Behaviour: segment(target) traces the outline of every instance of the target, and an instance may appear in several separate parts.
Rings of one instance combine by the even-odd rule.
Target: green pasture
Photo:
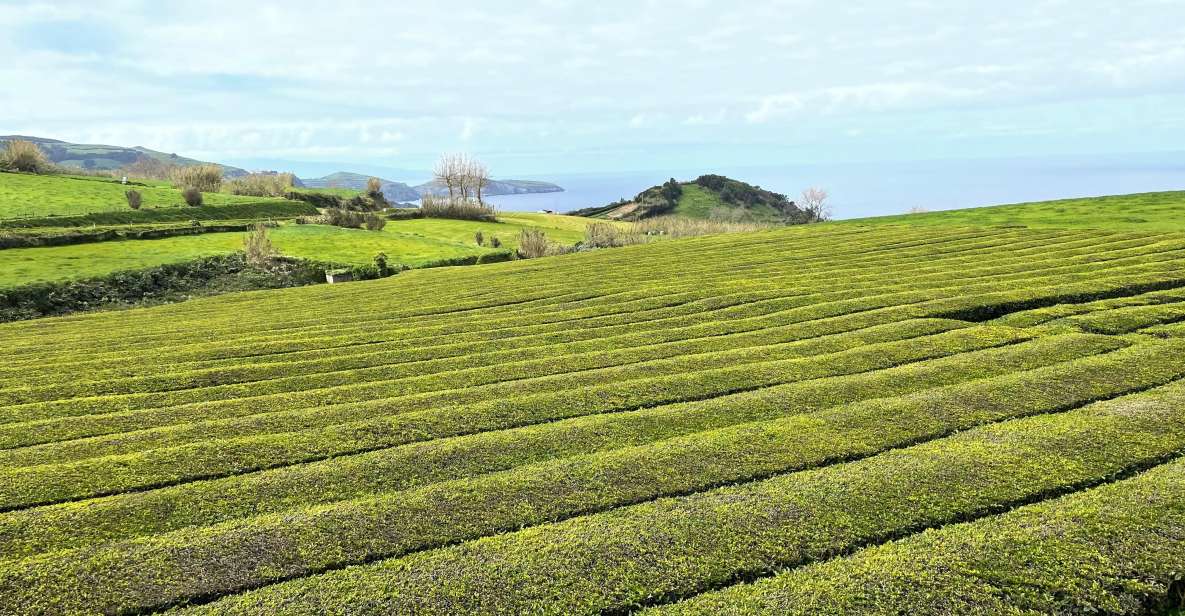
[[[148,186],[124,186],[116,179],[80,176],[37,175],[13,173],[0,173],[0,219],[82,215],[99,212],[130,211],[125,193],[129,188],[139,191],[143,198],[142,210],[156,208],[186,208],[180,191],[161,182],[147,182]],[[217,193],[203,193],[205,205],[229,205],[281,200]]]
[[[1038,228],[1071,228],[1158,231],[1185,231],[1185,191],[1177,191],[1094,197],[919,213],[846,220],[837,224],[877,225],[898,224],[913,226],[1020,226]]]
[[[444,219],[418,219],[390,221],[382,231],[287,223],[269,233],[275,247],[282,255],[346,264],[370,264],[377,253],[384,252],[390,262],[414,267],[432,261],[491,253],[516,247],[519,232],[525,228],[541,229],[553,241],[571,245],[583,239],[586,219],[552,215],[509,213],[500,215],[500,222],[490,223]],[[229,232],[144,240],[133,240],[0,250],[0,287],[40,282],[99,276],[117,271],[138,269],[242,250],[245,233]],[[484,246],[477,246],[474,234],[480,230],[484,236]],[[502,243],[502,249],[491,248],[489,241],[496,236]]]

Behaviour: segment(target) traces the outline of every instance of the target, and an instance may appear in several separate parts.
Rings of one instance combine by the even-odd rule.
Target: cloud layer
[[[0,3],[0,75],[0,132],[24,132],[78,141],[138,145],[217,158],[270,157],[381,162],[395,166],[424,166],[441,150],[467,149],[518,171],[561,171],[608,167],[657,168],[720,152],[734,165],[781,159],[975,155],[1028,151],[1162,149],[1181,143],[1185,91],[1185,6],[1173,0],[949,2],[706,1],[366,2],[142,2],[130,0]]]

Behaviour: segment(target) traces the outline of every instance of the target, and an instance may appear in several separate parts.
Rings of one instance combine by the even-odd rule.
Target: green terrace
[[[0,324],[0,613],[407,614],[844,613],[875,606],[891,613],[1160,613],[1179,605],[1185,572],[1185,234],[1164,229],[996,227],[962,224],[835,224],[703,237],[474,267],[413,270],[382,280],[218,296],[181,304]],[[463,244],[472,228],[435,228],[394,221],[378,234],[411,233]],[[277,246],[298,251],[295,233],[315,233],[294,224],[276,230]],[[582,233],[569,218],[551,217],[556,235]],[[318,251],[346,250],[326,236],[323,244]]]

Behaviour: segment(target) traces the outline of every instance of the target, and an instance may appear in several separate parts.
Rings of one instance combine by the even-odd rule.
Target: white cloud
[[[952,0],[948,2],[836,3],[814,0],[726,3],[721,0],[658,2],[542,0],[525,6],[516,0],[377,3],[348,0],[330,4],[296,0],[282,5],[223,0],[189,4],[125,0],[0,2],[0,132],[50,132],[59,138],[145,145],[159,149],[249,155],[297,151],[417,154],[458,148],[563,152],[615,147],[638,152],[653,147],[680,147],[673,127],[688,126],[698,143],[760,143],[801,138],[798,127],[834,121],[834,135],[896,113],[958,114],[967,111],[1063,102],[1084,105],[1116,98],[1185,93],[1185,5],[1155,0],[1050,2]],[[64,37],[60,24],[74,20],[87,24],[86,36]],[[962,129],[996,136],[1002,125],[985,122]],[[905,139],[912,128],[898,123],[895,133]]]

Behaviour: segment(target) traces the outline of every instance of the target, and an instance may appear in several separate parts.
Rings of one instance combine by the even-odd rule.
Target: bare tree
[[[464,185],[460,182],[461,168],[461,156],[456,154],[445,154],[440,159],[435,166],[433,170],[434,179],[439,183],[444,185],[448,191],[450,199],[456,198],[456,191]]]
[[[490,182],[490,176],[488,168],[485,164],[475,159],[469,159],[467,167],[467,175],[469,178],[469,184],[474,188],[478,203],[484,205],[482,194],[484,189]]]
[[[467,199],[475,196],[479,203],[483,202],[483,191],[490,181],[488,168],[478,160],[466,154],[445,154],[437,163],[433,170],[434,179],[448,190],[449,199]]]
[[[830,207],[827,203],[828,195],[827,191],[823,189],[815,187],[806,188],[802,193],[802,200],[801,209],[809,215],[812,221],[825,221],[830,219],[831,215],[831,211]]]

